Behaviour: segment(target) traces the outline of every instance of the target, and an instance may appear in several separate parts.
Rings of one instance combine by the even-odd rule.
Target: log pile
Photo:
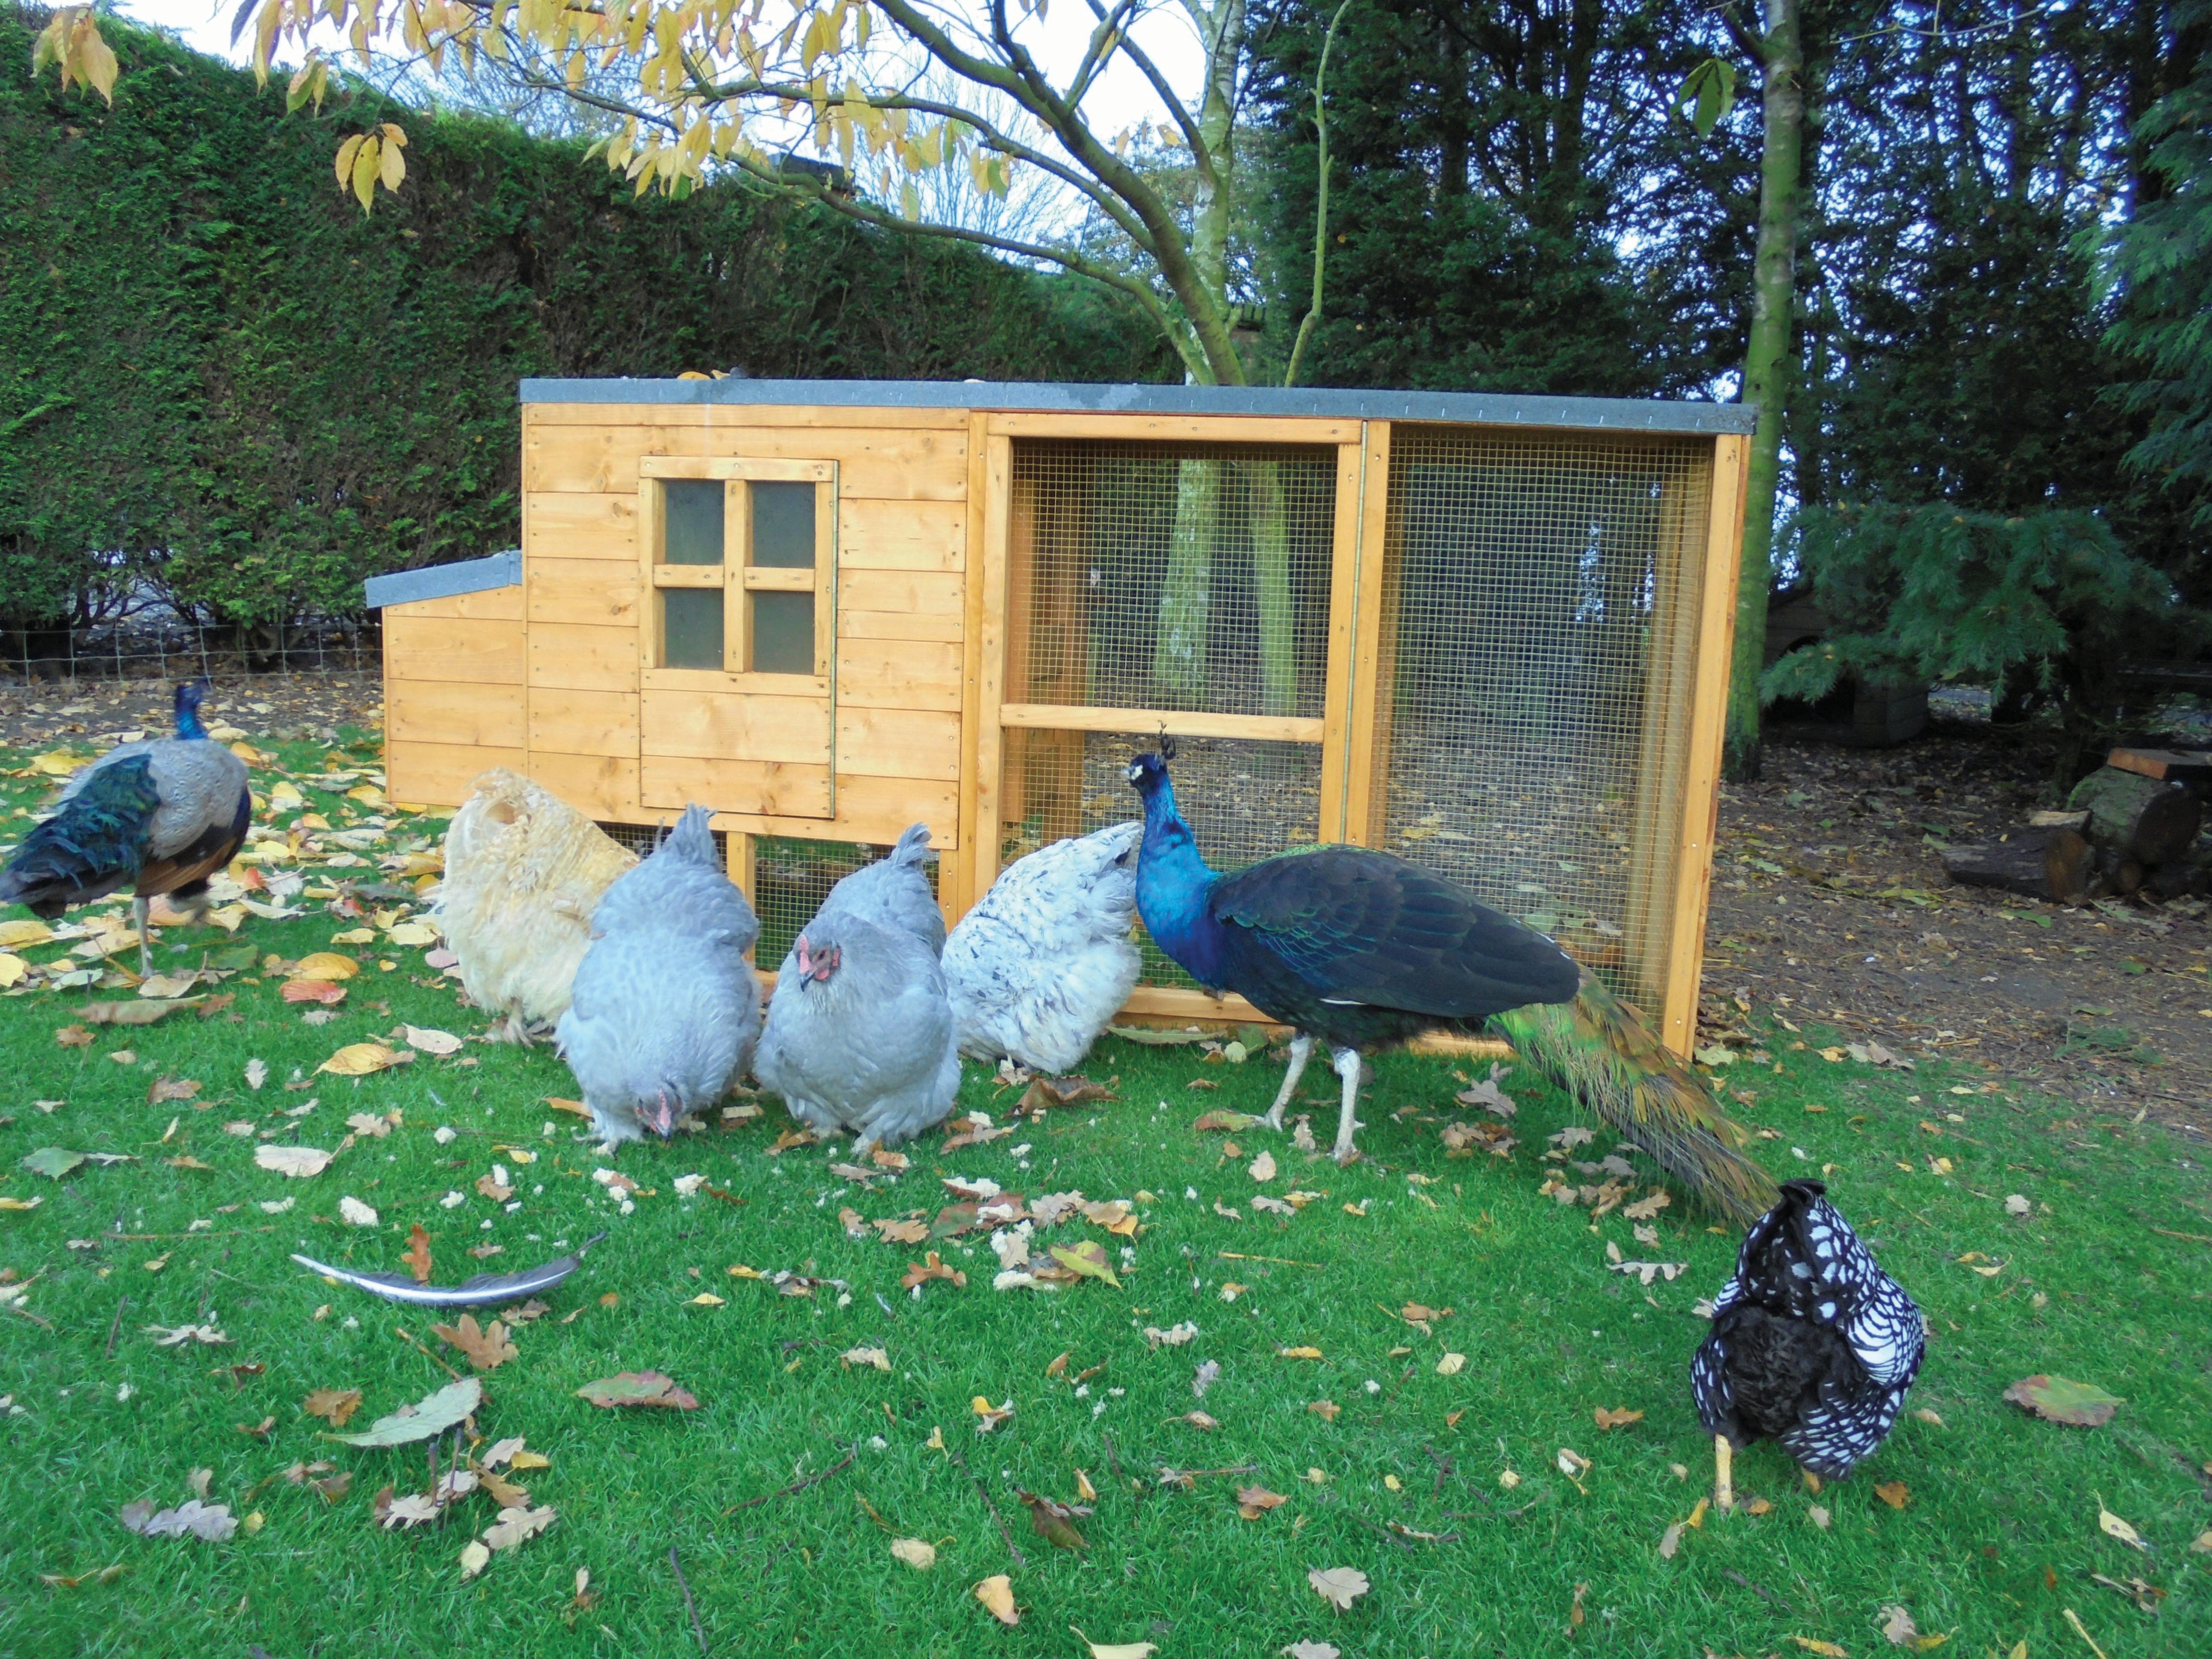
[[[1991,842],[1947,849],[1947,873],[1961,884],[1987,886],[2072,904],[2101,897],[2146,892],[2164,899],[2205,890],[2212,884],[2212,863],[2194,851],[2203,821],[2203,793],[2212,783],[2212,752],[2120,749],[2073,789],[2064,811],[2037,812],[2026,827]]]

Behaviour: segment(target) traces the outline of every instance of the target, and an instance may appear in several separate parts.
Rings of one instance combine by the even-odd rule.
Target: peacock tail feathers
[[[1633,1007],[1619,1000],[1598,981],[1585,973],[1577,995],[1566,1003],[1528,1006],[1492,1017],[1491,1028],[1510,1042],[1517,1054],[1555,1081],[1607,1127],[1632,1141],[1705,1206],[1734,1220],[1747,1223],[1771,1209],[1780,1195],[1773,1179],[1743,1153],[1752,1137],[1726,1115],[1707,1085],[1656,1036]]]
[[[140,755],[96,767],[68,796],[56,813],[33,829],[0,874],[0,902],[22,902],[50,920],[71,905],[97,898],[136,878],[148,858],[154,817],[161,803],[148,757]]]

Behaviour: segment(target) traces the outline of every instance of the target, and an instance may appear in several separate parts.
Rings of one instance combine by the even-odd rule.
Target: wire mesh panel
[[[674,827],[672,823],[647,826],[608,822],[597,825],[610,837],[642,860],[651,854],[662,837]],[[726,869],[727,838],[725,831],[712,831],[716,852]]]
[[[1238,739],[1181,738],[1173,770],[1177,802],[1206,861],[1218,870],[1233,869],[1317,840],[1322,751],[1317,744]],[[1139,815],[1140,809],[1125,772],[1133,755],[1157,745],[1157,735],[1009,730],[1004,777],[1007,807],[1000,851],[1002,866],[1060,838],[1081,835]],[[1194,982],[1141,933],[1145,984],[1190,988]]]
[[[1048,440],[1013,445],[1007,702],[1311,718],[1322,713],[1336,456],[1328,447]]]
[[[1392,443],[1377,753],[1386,780],[1376,843],[1462,883],[1486,902],[1550,933],[1626,994],[1655,1006],[1662,988],[1687,732],[1690,648],[1712,465],[1710,443],[1400,426]]]

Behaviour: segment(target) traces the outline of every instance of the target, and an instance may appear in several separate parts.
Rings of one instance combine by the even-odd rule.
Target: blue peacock
[[[203,678],[176,687],[174,737],[121,744],[76,773],[63,792],[52,815],[34,827],[0,871],[0,903],[21,903],[46,921],[129,885],[134,896],[142,975],[152,972],[149,935],[150,899],[162,895],[190,909],[204,909],[210,877],[227,866],[245,842],[252,805],[246,769],[237,757],[210,738],[198,712],[211,685]]]
[[[1161,752],[1139,754],[1127,769],[1146,813],[1137,884],[1137,907],[1155,943],[1205,988],[1240,994],[1271,1018],[1293,1027],[1287,1074],[1266,1121],[1278,1130],[1316,1040],[1328,1045],[1343,1091],[1334,1156],[1351,1159],[1362,1051],[1389,1046],[1431,1030],[1492,1030],[1713,1208],[1742,1221],[1765,1212],[1778,1195],[1773,1180],[1741,1152],[1749,1137],[1725,1115],[1705,1085],[1624,1005],[1547,937],[1479,902],[1456,885],[1389,854],[1343,845],[1280,854],[1227,874],[1209,868],[1178,810],[1168,768],[1175,747],[1164,739]]]

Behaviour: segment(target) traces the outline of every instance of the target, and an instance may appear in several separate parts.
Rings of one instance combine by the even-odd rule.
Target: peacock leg
[[[1357,1126],[1355,1109],[1361,1074],[1361,1059],[1358,1049],[1351,1048],[1333,1048],[1334,1067],[1343,1082],[1340,1123],[1333,1155],[1339,1165],[1347,1164],[1356,1156],[1352,1135]]]
[[[1723,1512],[1732,1510],[1735,1502],[1732,1481],[1732,1446],[1726,1434],[1716,1434],[1715,1438],[1716,1478],[1715,1494],[1716,1506]]]
[[[133,899],[133,915],[140,947],[141,978],[150,976],[153,971],[149,936],[150,926],[150,899],[143,895]]]
[[[1314,1038],[1301,1030],[1294,1034],[1289,1047],[1289,1058],[1285,1077],[1273,1103],[1264,1119],[1268,1127],[1279,1132],[1284,1128],[1284,1111],[1292,1097],[1314,1048]]]

